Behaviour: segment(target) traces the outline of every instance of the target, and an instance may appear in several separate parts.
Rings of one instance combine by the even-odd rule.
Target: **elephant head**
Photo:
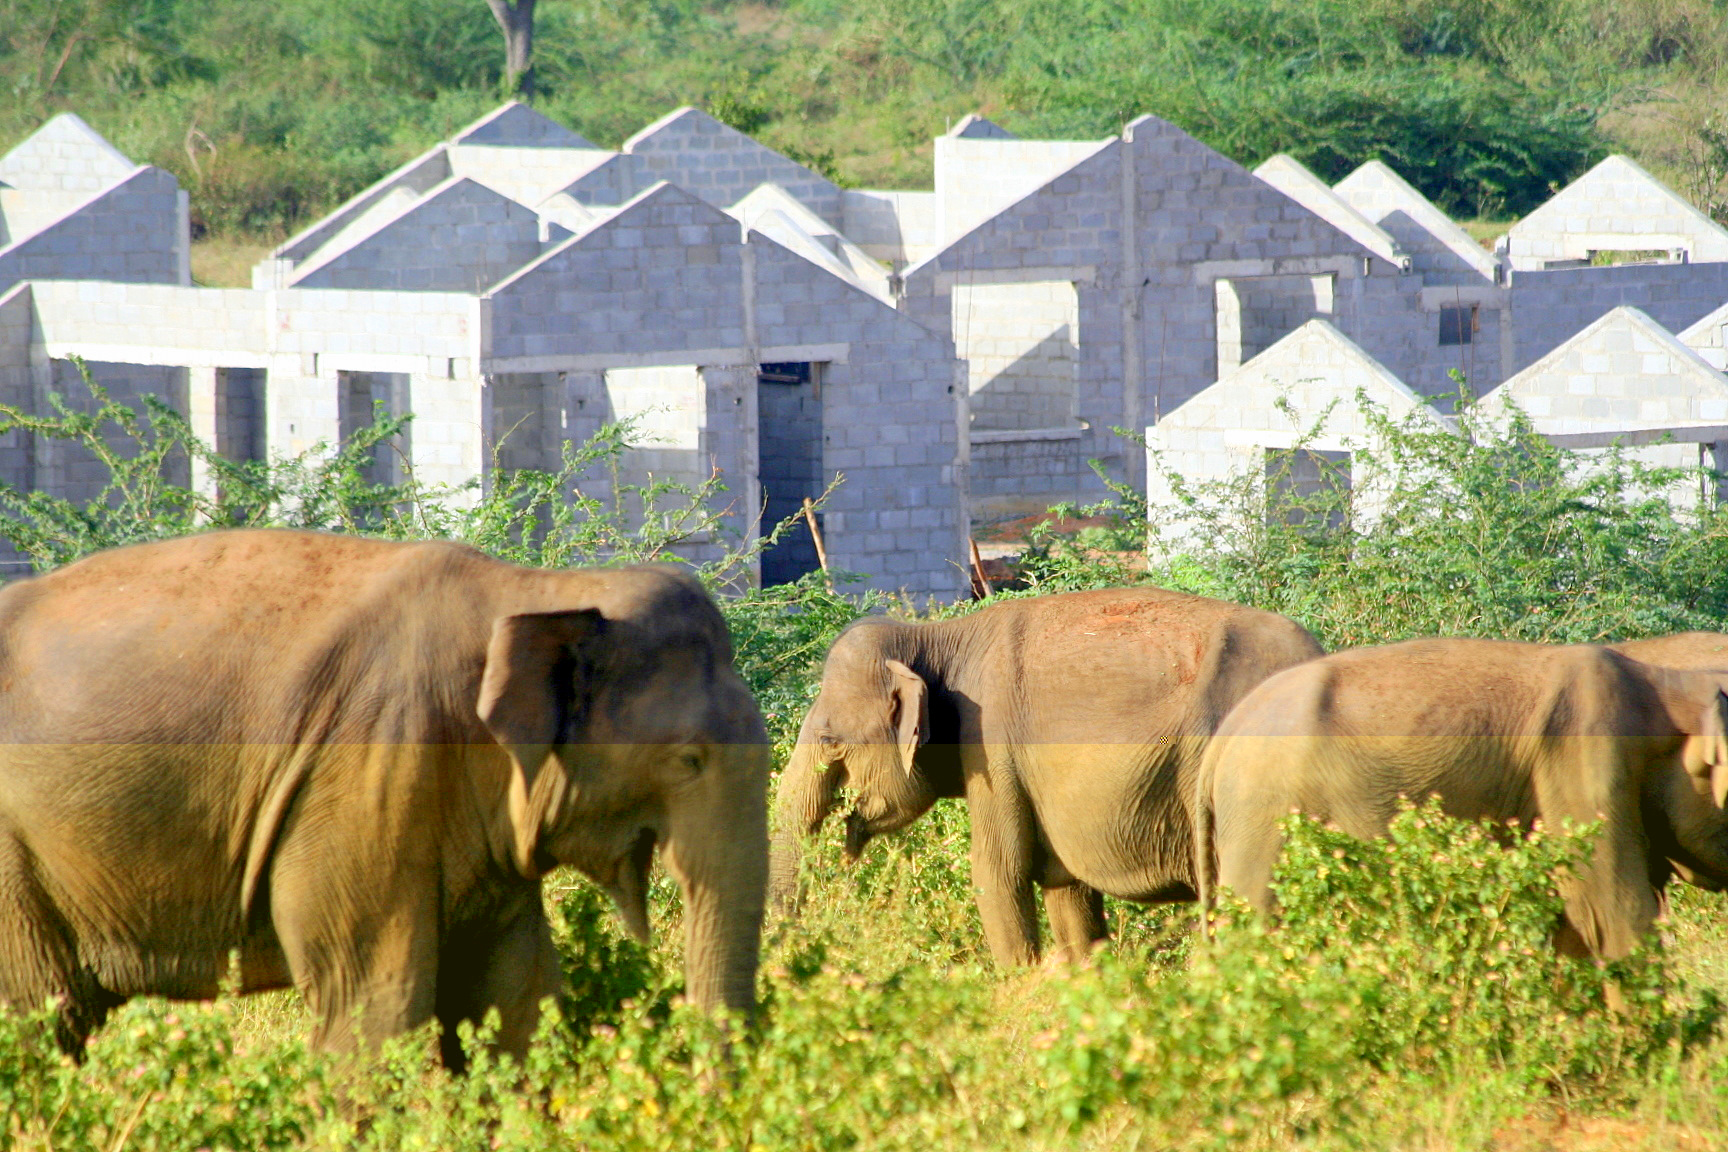
[[[589,575],[603,585],[589,607],[507,615],[494,620],[478,700],[479,717],[509,756],[508,853],[521,873],[534,878],[557,864],[572,864],[610,892],[631,934],[647,939],[649,873],[656,851],[683,890],[687,931],[686,986],[692,1001],[746,1009],[752,1004],[767,863],[766,790],[770,764],[765,728],[754,700],[734,668],[724,620],[698,584],[669,570],[640,569]]]
[[[795,749],[781,779],[770,890],[777,905],[788,907],[793,899],[801,850],[799,842],[815,833],[835,806],[839,788],[850,787],[856,800],[846,819],[846,857],[855,861],[871,838],[903,828],[927,811],[941,795],[918,764],[919,749],[930,740],[931,687],[918,668],[914,627],[875,620],[856,623],[838,638],[826,658],[819,693],[802,724]]]
[[[1658,687],[1682,741],[1671,769],[1657,781],[1658,803],[1665,831],[1660,834],[1674,871],[1686,882],[1716,892],[1728,886],[1728,795],[1728,680],[1728,673],[1666,672],[1658,676]]]

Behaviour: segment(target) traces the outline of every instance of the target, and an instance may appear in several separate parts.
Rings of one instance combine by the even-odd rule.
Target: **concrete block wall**
[[[490,292],[489,352],[501,371],[537,371],[534,361],[587,356],[626,358],[680,350],[736,348],[745,344],[740,233],[737,221],[670,184],[656,187],[587,233],[570,239]]]
[[[286,274],[397,189],[416,195],[423,194],[450,178],[453,174],[447,146],[440,144],[409,161],[368,188],[357,194],[330,214],[284,242],[254,272],[254,287],[278,287],[286,283]],[[277,264],[281,265],[284,277],[280,283],[274,281],[259,283],[261,274],[275,274]]]
[[[535,206],[548,197],[579,180],[617,155],[591,147],[532,147],[453,144],[448,149],[453,175],[471,179],[525,205]]]
[[[1671,332],[1684,330],[1728,300],[1728,262],[1641,266],[1617,266],[1515,271],[1510,281],[1514,327],[1512,372],[1521,371],[1617,306],[1636,307]]]
[[[843,224],[840,189],[830,181],[694,107],[679,108],[625,141],[622,151],[640,159],[658,179],[668,180],[715,207],[729,207],[763,182],[778,184],[817,214],[836,226]]]
[[[1148,492],[1154,528],[1171,547],[1190,540],[1194,526],[1182,522],[1176,510],[1172,474],[1191,484],[1219,483],[1264,475],[1268,453],[1301,446],[1314,451],[1356,453],[1379,446],[1373,427],[1359,403],[1359,395],[1386,416],[1399,421],[1413,416],[1434,428],[1450,430],[1412,390],[1328,322],[1316,320],[1306,324],[1233,373],[1204,390],[1148,428]],[[1351,482],[1359,488],[1355,504],[1359,513],[1373,515],[1375,492],[1364,487],[1368,475],[1354,468]]]
[[[34,482],[36,486],[79,505],[98,498],[112,477],[112,470],[94,453],[72,441],[37,438]],[[84,363],[92,382],[107,392],[109,398],[143,414],[143,397],[151,394],[182,415],[190,414],[187,370],[181,367],[88,361]],[[50,362],[46,391],[58,396],[65,407],[74,412],[95,413],[100,404],[75,363],[56,358]],[[106,448],[122,459],[134,459],[140,451],[140,440],[116,423],[107,422],[98,429]],[[185,486],[191,483],[190,459],[182,452],[176,452],[166,462],[165,475],[168,482]],[[42,415],[55,411],[47,395],[38,396],[34,409]],[[148,416],[141,417],[141,435],[148,436]]]
[[[949,133],[936,139],[934,150],[937,243],[945,243],[956,239],[1106,146],[1109,141],[1072,141],[1020,140],[1007,135],[974,137]]]
[[[266,294],[270,337],[266,399],[266,443],[271,454],[298,455],[320,442],[333,446],[341,437],[339,371],[393,372],[467,384],[436,387],[462,387],[478,397],[478,362],[484,324],[481,303],[472,296],[441,293],[290,289]],[[476,398],[471,408],[465,400],[458,415],[416,410],[415,434],[426,444],[433,443],[431,425],[446,418],[446,435],[463,446],[464,458],[479,466],[483,438]]]
[[[404,211],[344,249],[329,251],[337,245],[328,245],[294,276],[293,287],[478,293],[540,255],[540,219],[528,208],[467,178],[457,177],[406,206]]]
[[[1072,281],[1034,281],[1022,283],[955,287],[953,293],[953,332],[958,355],[968,363],[972,430],[1076,429],[1079,308],[1078,291]]]
[[[1678,339],[1718,371],[1728,370],[1728,302],[1677,333]]]
[[[951,600],[965,590],[967,532],[965,446],[958,440],[965,385],[947,331],[932,332],[862,291],[828,275],[760,234],[751,234],[757,346],[774,359],[825,361],[821,370],[824,479],[840,474],[845,478],[826,505],[825,530],[830,564],[866,576],[871,587]],[[844,359],[820,346],[829,341],[844,343]]]
[[[1609,156],[1510,228],[1505,238],[1507,256],[1514,271],[1541,270],[1553,262],[1585,261],[1596,251],[1681,251],[1693,263],[1728,261],[1728,232],[1626,156]]]
[[[73,113],[59,113],[0,159],[0,249],[30,236],[102,190],[124,180],[136,170],[136,166]]]
[[[1482,402],[1490,407],[1508,400],[1518,403],[1542,432],[1571,433],[1699,424],[1728,424],[1728,380],[1649,316],[1630,308],[1617,308],[1511,379]]]
[[[1458,283],[1497,282],[1498,258],[1472,239],[1466,232],[1384,163],[1376,160],[1363,164],[1334,186],[1337,195],[1392,237],[1402,251],[1411,257],[1413,269],[1427,285]]]
[[[173,176],[158,168],[145,167],[71,210],[62,218],[0,250],[0,291],[27,279],[96,279],[131,282],[188,283],[188,239],[185,227],[184,196]]]
[[[35,412],[31,356],[35,333],[34,307],[31,285],[21,285],[0,296],[0,403],[27,413]],[[26,491],[34,487],[32,439],[27,433],[15,430],[0,436],[0,481],[16,489]],[[4,541],[0,541],[0,563],[9,558]]]
[[[897,268],[924,260],[936,251],[939,243],[938,206],[935,192],[843,189],[841,232],[875,259],[886,261]]]
[[[82,281],[41,281],[33,284],[41,339],[53,353],[72,352],[92,359],[179,365],[262,367],[268,358],[268,293],[246,289],[219,289],[88,280]]]
[[[560,191],[581,205],[601,209],[625,204],[660,181],[655,169],[642,158],[625,153],[611,153],[564,186]]]

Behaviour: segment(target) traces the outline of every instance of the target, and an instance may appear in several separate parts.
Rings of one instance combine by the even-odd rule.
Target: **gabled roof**
[[[1511,399],[1528,414],[1539,431],[1554,433],[1625,430],[1728,423],[1728,380],[1693,350],[1637,308],[1622,306],[1612,310],[1478,401],[1490,413]]]
[[[1396,267],[1407,267],[1407,259],[1396,240],[1387,232],[1366,218],[1297,160],[1280,152],[1253,169],[1253,174],[1343,232],[1372,253]]]
[[[479,291],[540,254],[539,219],[532,210],[466,177],[454,177],[420,197],[397,188],[297,270],[291,284],[300,287],[333,287],[431,291]]]
[[[1507,230],[1507,246],[1512,258],[1528,268],[1549,259],[1581,259],[1589,250],[1686,248],[1692,261],[1728,261],[1728,232],[1628,157],[1617,155],[1606,158]]]
[[[778,185],[763,183],[727,210],[728,214],[820,267],[851,282],[883,300],[891,298],[887,269]]]
[[[1431,408],[1425,400],[1327,320],[1311,319],[1166,415],[1154,427],[1193,427],[1271,431],[1304,434],[1334,404],[1323,431],[1334,436],[1363,430],[1356,401],[1359,393],[1396,418],[1414,411],[1448,429],[1451,423]],[[1288,404],[1274,404],[1275,397],[1283,397]],[[1219,419],[1220,411],[1232,414],[1228,419]]]
[[[66,193],[81,199],[124,178],[140,167],[121,153],[77,115],[65,111],[52,118],[0,158],[0,182],[17,191]]]
[[[1728,303],[1724,303],[1677,334],[1679,341],[1698,353],[1700,357],[1720,371],[1728,367],[1728,334],[1724,330],[1728,325]]]
[[[593,149],[597,147],[576,133],[519,102],[507,103],[461,130],[451,138],[450,143],[460,145],[479,145],[503,147]]]
[[[1495,280],[1498,262],[1494,255],[1471,238],[1468,233],[1393,170],[1377,159],[1364,163],[1333,187],[1335,194],[1389,234],[1414,258],[1422,252],[1447,254],[1489,281]],[[1417,260],[1419,267],[1432,261]]]
[[[943,135],[953,138],[1011,140],[1018,139],[1015,135],[991,121],[975,113],[965,116]]]

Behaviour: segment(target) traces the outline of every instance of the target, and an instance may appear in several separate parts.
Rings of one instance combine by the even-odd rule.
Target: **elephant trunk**
[[[686,996],[697,1006],[748,1011],[753,1007],[768,860],[766,789],[757,789],[741,804],[719,805],[704,812],[677,842],[667,844],[667,862],[683,888],[686,938],[685,969]],[[749,774],[765,782],[769,765],[765,737],[760,744],[735,747],[735,754],[756,760]]]
[[[780,779],[769,877],[769,899],[776,912],[782,915],[792,915],[796,912],[798,878],[803,852],[803,842],[817,831],[834,806],[843,773],[842,769],[822,764],[815,756],[815,744],[804,741],[802,735]]]

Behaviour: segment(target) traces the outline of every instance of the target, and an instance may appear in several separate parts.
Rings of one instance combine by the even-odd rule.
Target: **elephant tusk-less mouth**
[[[868,821],[856,809],[846,816],[846,833],[844,856],[848,864],[854,863],[859,859],[865,847],[873,835],[868,826]]]
[[[631,848],[618,860],[614,881],[609,890],[625,929],[635,939],[644,944],[649,943],[651,934],[647,906],[649,882],[656,845],[656,835],[652,829],[642,829]]]

